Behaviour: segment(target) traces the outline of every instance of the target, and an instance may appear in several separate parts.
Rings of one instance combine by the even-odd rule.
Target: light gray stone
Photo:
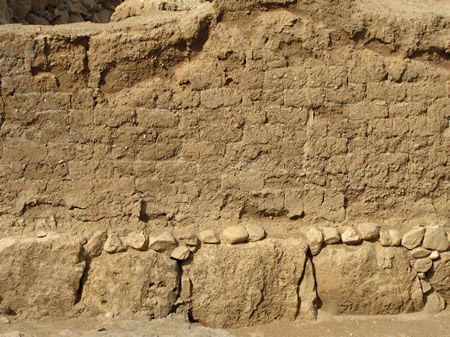
[[[189,258],[191,252],[187,246],[180,246],[176,248],[172,251],[171,258],[181,261],[185,260]]]
[[[439,258],[440,257],[440,253],[437,251],[432,251],[430,255],[429,256],[429,257],[431,260],[435,260]]]
[[[48,233],[44,231],[40,231],[37,233],[37,237],[39,238],[43,238],[47,236],[48,234]]]
[[[232,244],[242,243],[247,241],[249,236],[248,232],[247,232],[243,226],[239,225],[233,225],[235,226],[230,226],[225,228],[222,233],[222,239],[226,242]]]
[[[391,243],[390,236],[388,232],[389,231],[384,230],[380,230],[379,242],[382,246],[387,247],[392,246]]]
[[[414,264],[414,270],[415,268],[416,272],[420,272],[425,273],[429,271],[433,265],[433,263],[431,259],[427,258],[420,258],[416,260]]]
[[[429,281],[425,279],[421,279],[420,281],[423,293],[425,294],[432,290],[433,289]]]
[[[376,240],[379,238],[379,229],[377,225],[373,223],[360,223],[362,224],[358,224],[357,228],[359,232],[362,239],[367,241]]]
[[[361,238],[357,233],[352,227],[346,227],[347,228],[344,228],[342,234],[341,232],[341,236],[342,242],[348,245],[350,245],[357,244],[361,242]]]
[[[427,228],[423,239],[423,247],[433,250],[436,250],[442,252],[448,250],[449,246],[449,242],[445,230],[442,228],[438,228],[430,227],[432,228]]]
[[[176,247],[176,241],[172,234],[167,231],[155,237],[150,237],[149,248],[158,252],[165,252],[169,256]]]
[[[261,240],[265,238],[266,233],[263,227],[257,224],[250,223],[245,226],[245,228],[249,236],[249,237],[248,241],[253,242]]]
[[[219,236],[218,235],[215,231],[211,230],[204,230],[198,234],[198,237],[202,243],[213,244],[219,244],[220,242]]]
[[[193,247],[197,247],[199,242],[197,237],[194,233],[191,233],[183,235],[180,239],[182,241],[188,246]]]
[[[421,258],[429,256],[431,252],[430,251],[426,249],[421,247],[418,247],[408,252],[408,255],[413,258]]]
[[[387,231],[389,236],[391,246],[400,246],[401,244],[402,237],[401,234],[398,230],[394,229],[390,229]]]
[[[415,248],[419,246],[421,243],[424,236],[425,231],[424,228],[414,228],[403,235],[402,241],[401,244],[406,248],[410,249],[410,250]]]
[[[144,232],[140,231],[132,231],[125,233],[123,237],[122,236],[122,241],[125,246],[128,247],[141,251],[145,250],[147,248],[148,240],[148,239]]]
[[[107,237],[107,233],[104,231],[97,231],[89,238],[87,244],[83,247],[89,256],[94,257],[101,255],[103,248],[105,241],[106,243]]]
[[[306,235],[311,253],[313,256],[317,255],[320,251],[322,247],[323,243],[323,237],[322,232],[315,228],[310,228],[306,234]]]
[[[322,230],[324,241],[327,244],[332,244],[339,243],[341,240],[340,234],[336,228],[326,227],[325,226]]]
[[[122,242],[117,234],[113,233],[114,234],[109,235],[103,247],[103,249],[107,252],[111,254],[126,251],[126,248]]]
[[[421,272],[418,272],[417,275],[420,280],[425,280],[426,278],[426,274]]]

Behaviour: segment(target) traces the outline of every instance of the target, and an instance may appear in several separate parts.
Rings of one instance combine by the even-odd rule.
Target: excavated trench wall
[[[147,249],[147,244],[135,245],[145,253],[133,252],[107,255],[134,246],[121,243],[132,233],[153,237],[169,229],[176,238],[207,229],[219,231],[232,224],[262,224],[269,237],[300,236],[306,227],[350,227],[367,221],[404,233],[421,224],[438,226],[444,234],[450,219],[448,154],[450,132],[448,7],[444,2],[435,1],[444,15],[409,6],[407,1],[392,10],[381,0],[374,4],[361,1],[255,1],[188,2],[180,12],[156,11],[155,1],[133,7],[134,1],[127,1],[116,9],[114,23],[65,25],[56,27],[6,25],[0,27],[0,230],[3,236],[18,237],[50,236],[44,250],[52,251],[54,237],[74,235],[80,239],[69,244],[67,262],[74,275],[68,285],[70,304],[49,304],[49,313],[72,310],[75,303],[97,311],[110,310],[101,290],[121,283],[108,281],[109,269],[96,273],[94,267],[136,265],[141,272],[150,267],[139,260],[151,261],[152,271],[133,283],[141,299],[128,305],[132,312],[151,307],[153,316],[164,316],[175,307],[183,280],[175,262]],[[288,310],[278,303],[268,309],[261,303],[266,296],[259,286],[249,285],[250,303],[244,320],[229,321],[236,325],[265,321],[261,310],[274,310],[269,319],[297,317],[298,301]],[[297,275],[281,287],[298,294],[308,249],[304,239],[299,239],[299,259],[285,275]],[[273,261],[281,261],[286,243],[270,242],[259,248],[274,253]],[[421,304],[409,305],[410,290],[396,310],[372,310],[379,313],[421,309]],[[39,261],[41,241],[23,239]],[[20,302],[14,310],[32,312],[33,301]],[[244,252],[229,258],[232,266],[250,255]],[[361,260],[370,261],[386,253],[370,252]],[[346,303],[342,312],[358,312],[354,303]],[[11,250],[15,239],[4,239],[5,250]],[[261,285],[271,268],[261,270]],[[100,255],[107,235],[110,247]],[[165,273],[170,280],[154,282]],[[193,264],[196,276],[203,271]],[[254,255],[253,263],[265,264]],[[407,265],[399,273],[411,273]],[[148,284],[148,289],[139,288],[136,284]],[[376,261],[395,259],[389,255]],[[3,299],[14,297],[0,292]],[[83,249],[79,244],[96,246]]]

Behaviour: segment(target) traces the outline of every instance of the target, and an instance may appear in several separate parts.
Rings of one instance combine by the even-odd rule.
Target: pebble
[[[47,236],[48,234],[48,233],[44,231],[40,231],[37,233],[37,237],[39,238],[43,238]]]
[[[239,225],[233,225],[235,226],[230,226],[225,228],[222,233],[222,238],[223,238],[225,242],[232,244],[240,243],[245,242],[248,240],[249,235],[248,233],[243,226]]]
[[[263,227],[257,224],[247,224],[245,227],[246,230],[249,236],[248,241],[253,242],[261,240],[265,238],[266,233]]]
[[[433,250],[442,251],[440,252],[446,251],[449,247],[449,242],[447,236],[447,235],[444,229],[437,227],[430,227],[432,228],[427,228],[423,239],[423,247]]]
[[[189,257],[191,252],[187,246],[180,246],[176,248],[172,251],[171,258],[181,261],[187,260]]]
[[[391,246],[391,242],[389,233],[388,232],[384,230],[380,230],[379,242],[382,246],[386,247]]]
[[[373,240],[377,240],[379,237],[379,229],[377,225],[373,223],[362,223],[357,226],[357,227],[362,239],[368,241]]]
[[[406,248],[410,249],[410,250],[415,248],[419,246],[421,243],[424,236],[425,231],[424,228],[414,228],[403,235],[402,241],[401,244]]]
[[[410,257],[417,258],[421,258],[429,256],[431,252],[430,251],[426,249],[421,247],[418,247],[408,252],[408,254]]]
[[[435,260],[439,258],[440,257],[440,253],[438,251],[434,251],[428,256],[431,260]]]
[[[387,231],[389,236],[391,246],[400,246],[401,244],[402,237],[400,232],[399,231],[394,229],[391,229]]]
[[[433,264],[431,259],[427,258],[419,258],[421,259],[417,259],[414,264],[414,270],[415,268],[416,272],[420,272],[424,273],[428,272],[431,268]]]
[[[361,238],[356,232],[353,228],[347,226],[341,234],[341,238],[343,243],[350,245],[355,244],[357,244],[361,242]]]
[[[149,248],[150,248],[158,252],[169,252],[171,253],[176,247],[176,243],[175,239],[171,233],[167,231],[166,231],[156,237],[151,237],[150,239]]]
[[[332,228],[326,227],[322,229],[324,241],[327,244],[332,244],[339,243],[341,240],[340,234],[336,228]]]
[[[198,234],[198,237],[202,243],[213,244],[219,244],[220,242],[219,236],[218,235],[215,231],[211,230],[204,230]]]
[[[318,254],[321,250],[323,243],[323,236],[322,232],[315,228],[310,228],[308,232],[307,231],[306,236],[308,240],[310,250],[312,255],[314,256]]]
[[[180,239],[188,246],[197,247],[198,245],[198,240],[197,236],[193,233],[183,235]]]

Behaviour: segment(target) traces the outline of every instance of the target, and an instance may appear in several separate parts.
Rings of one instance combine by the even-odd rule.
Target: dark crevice
[[[88,256],[87,255],[84,249],[82,247],[82,251],[81,254],[83,259],[84,257],[85,261],[85,267],[81,279],[80,277],[79,286],[76,295],[75,299],[74,304],[75,305],[81,301],[83,293],[84,285],[86,283],[88,276],[90,268],[90,266],[92,258]]]
[[[296,8],[298,0],[295,0],[289,3],[266,3],[260,4],[260,8],[264,10],[284,9]]]
[[[196,52],[200,52],[202,51],[204,46],[208,40],[210,35],[210,24],[211,26],[210,18],[207,18],[201,22],[200,23],[199,31],[198,31],[196,36],[190,42],[189,46],[192,51]]]
[[[303,268],[303,273],[300,279],[297,287],[298,303],[297,311],[295,317],[297,317],[300,313],[301,304],[302,300],[300,296],[300,288],[303,281],[307,272],[307,265],[309,259],[312,268],[312,272],[314,280],[314,289],[316,297],[315,298],[312,304],[313,305],[316,312],[321,308],[322,304],[322,302],[319,297],[318,292],[318,287],[315,268],[313,260],[313,256],[309,248],[308,248]]]
[[[309,249],[308,251],[308,256],[310,260],[312,266],[313,274],[315,285],[316,297],[316,301],[315,306],[316,304],[316,309],[319,310],[322,306],[322,302],[319,296],[318,290],[318,286],[316,274],[315,267],[312,254],[311,253]]]
[[[420,49],[408,52],[408,59],[424,59],[428,61],[437,65],[446,66],[450,66],[450,53],[443,49],[436,47],[432,47],[425,49]]]
[[[367,34],[367,30],[368,29],[364,28],[362,30],[357,32],[350,36],[351,37],[349,38],[355,42],[359,42],[365,40]]]

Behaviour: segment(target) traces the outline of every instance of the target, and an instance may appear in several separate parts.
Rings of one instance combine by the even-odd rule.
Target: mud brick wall
[[[424,27],[392,19],[389,31],[374,31],[383,20],[374,18],[370,23],[356,20],[347,26],[334,26],[307,11],[304,4],[224,13],[209,3],[191,12],[164,14],[143,24],[128,20],[115,25],[32,29],[18,26],[0,28],[0,229],[4,232],[24,232],[48,228],[59,230],[97,226],[171,226],[181,228],[222,226],[231,222],[258,221],[289,229],[317,223],[328,225],[356,223],[367,219],[402,230],[419,223],[446,224],[449,216],[449,56],[445,48],[448,35],[445,18],[436,19]],[[408,39],[419,31],[428,44],[417,44]]]

